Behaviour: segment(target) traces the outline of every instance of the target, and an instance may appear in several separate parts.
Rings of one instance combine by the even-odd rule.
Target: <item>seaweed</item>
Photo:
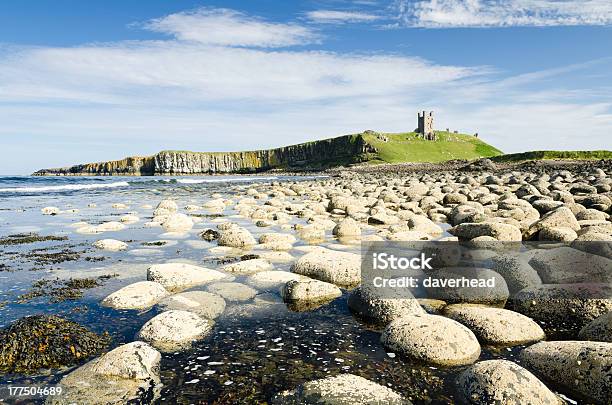
[[[22,234],[17,234],[9,235],[0,239],[0,245],[6,246],[13,245],[29,244],[38,242],[49,241],[64,241],[69,239],[65,236],[58,236],[50,235],[42,236],[35,233],[24,233]]]
[[[38,280],[33,283],[30,291],[18,297],[18,303],[25,303],[35,298],[42,297],[49,297],[49,303],[58,303],[70,300],[76,300],[82,298],[84,290],[101,286],[106,280],[118,276],[115,274],[109,274],[100,276],[95,278],[45,279]]]
[[[0,331],[0,373],[22,373],[31,374],[43,368],[57,368],[75,365],[81,363],[88,358],[98,354],[106,348],[110,342],[110,336],[106,332],[99,335],[76,323],[53,315],[35,315],[19,319]]]

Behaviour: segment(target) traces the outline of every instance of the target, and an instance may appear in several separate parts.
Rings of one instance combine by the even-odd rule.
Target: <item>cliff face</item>
[[[365,141],[362,135],[347,135],[339,137],[267,150],[236,152],[211,152],[163,151],[148,157],[130,157],[116,161],[82,164],[69,167],[38,170],[34,175],[135,175],[177,175],[231,173],[252,173],[275,169],[297,169],[322,168],[365,160],[367,153],[376,153],[376,149]]]

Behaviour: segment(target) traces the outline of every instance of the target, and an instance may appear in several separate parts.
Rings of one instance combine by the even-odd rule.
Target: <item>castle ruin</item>
[[[427,112],[423,110],[422,112],[418,112],[417,117],[418,115],[418,122],[417,133],[421,134],[422,137],[427,140],[436,140],[436,137],[433,126],[433,111]]]

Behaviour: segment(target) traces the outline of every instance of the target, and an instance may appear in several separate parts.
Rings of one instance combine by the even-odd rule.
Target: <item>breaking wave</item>
[[[51,186],[31,187],[22,187],[0,188],[0,192],[7,193],[29,193],[52,192],[69,191],[91,189],[125,187],[129,187],[129,183],[124,181],[119,182],[105,183],[100,183],[94,184],[90,183],[80,184],[58,185]]]

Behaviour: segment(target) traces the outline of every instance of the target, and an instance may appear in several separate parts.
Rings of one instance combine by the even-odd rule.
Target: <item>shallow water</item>
[[[303,181],[311,178],[282,176],[218,176],[213,177],[147,178],[54,178],[0,177],[0,237],[31,232],[44,236],[67,237],[67,240],[54,240],[15,245],[0,245],[0,328],[24,316],[36,314],[57,314],[79,323],[98,333],[110,332],[113,347],[130,342],[142,325],[157,313],[156,309],[145,311],[120,311],[102,307],[98,304],[106,295],[130,283],[146,279],[148,265],[176,260],[213,268],[220,267],[212,258],[219,256],[208,251],[217,244],[202,241],[197,234],[204,229],[216,226],[220,218],[205,209],[193,212],[201,221],[185,236],[166,235],[161,228],[147,228],[142,225],[152,217],[153,208],[142,208],[143,204],[157,205],[162,199],[173,198],[181,208],[189,204],[201,205],[216,193],[230,199],[243,194],[252,183],[268,184],[272,181]],[[259,288],[257,297],[247,302],[229,302],[225,312],[217,321],[211,335],[187,351],[162,355],[161,371],[163,387],[159,403],[260,403],[268,400],[276,393],[310,380],[344,372],[354,373],[390,387],[418,403],[453,403],[454,397],[452,379],[463,368],[443,369],[416,364],[386,352],[380,343],[380,331],[355,319],[347,308],[345,295],[320,308],[303,312],[292,311],[283,303],[276,288]],[[104,276],[113,275],[96,288],[83,290],[82,298],[54,302],[48,295],[26,299],[23,295],[32,291],[32,283],[40,279],[60,279]],[[140,222],[127,225],[125,230],[92,235],[76,233],[71,225],[82,220],[91,224],[114,221],[129,212],[139,216]],[[0,377],[4,382],[23,383],[56,383],[68,370],[51,370],[34,377],[16,375]],[[90,244],[104,238],[123,240],[129,244],[128,251],[113,253],[94,249]],[[223,212],[224,218],[246,226],[256,237],[261,233],[279,231],[278,226],[257,228],[250,219],[235,217],[231,207]],[[521,346],[510,349],[483,348],[481,359],[494,358],[514,359]],[[39,210],[46,206],[55,206],[64,211],[76,208],[79,212],[63,212],[55,216],[43,216]],[[289,270],[290,263],[275,264],[275,270]],[[126,203],[130,208],[120,209],[111,208],[114,203]],[[329,233],[325,245],[338,245]],[[359,253],[360,245],[348,246],[349,251]],[[289,252],[296,258],[304,253],[295,249]],[[247,276],[237,276],[235,281],[242,283]],[[304,223],[303,219],[293,217],[293,223]],[[167,240],[166,244],[157,246],[158,240]],[[92,203],[98,204],[94,209],[87,206]]]

